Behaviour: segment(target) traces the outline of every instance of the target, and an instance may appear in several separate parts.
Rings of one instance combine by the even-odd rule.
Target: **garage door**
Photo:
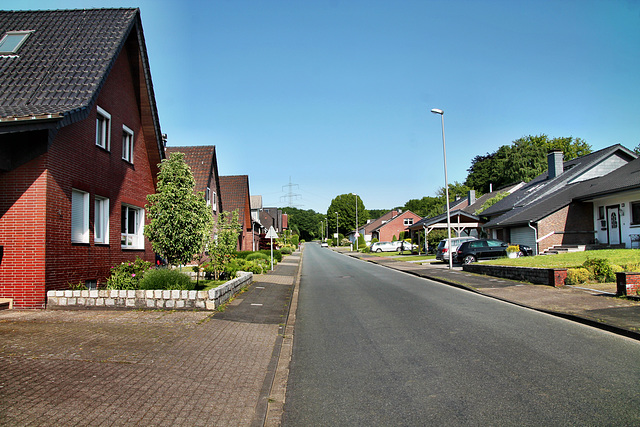
[[[509,243],[523,244],[528,246],[535,250],[536,246],[534,230],[529,227],[519,227],[517,228],[511,228],[510,232],[511,238]]]

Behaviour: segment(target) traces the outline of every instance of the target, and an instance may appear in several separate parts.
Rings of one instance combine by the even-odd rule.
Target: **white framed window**
[[[132,130],[125,125],[123,125],[122,150],[122,159],[130,163],[133,163],[134,141],[134,134]]]
[[[28,37],[33,31],[8,31],[0,40],[0,54],[16,54],[21,46],[22,46]]]
[[[404,226],[408,226],[413,225],[413,218],[405,218],[404,221]]]
[[[211,195],[210,187],[208,187],[206,188],[205,199],[208,207],[209,206],[211,205],[210,195]]]
[[[211,192],[210,195],[211,198],[210,201],[212,208],[212,210],[215,212],[217,210],[216,199],[216,192]]]
[[[95,195],[94,210],[94,243],[109,244],[109,199]]]
[[[144,249],[144,238],[143,234],[144,214],[144,210],[135,206],[123,204],[121,210],[121,247],[124,249]]]
[[[97,106],[96,134],[96,145],[108,151],[110,150],[110,139],[111,115],[103,109]]]
[[[89,243],[89,194],[80,190],[72,189],[71,208],[71,241],[74,243]]]

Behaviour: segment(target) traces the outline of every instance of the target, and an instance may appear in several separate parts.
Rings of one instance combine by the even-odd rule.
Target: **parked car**
[[[405,241],[399,241],[401,240],[392,242],[396,247],[397,252],[401,250],[405,251],[411,251],[416,248],[416,246],[409,242]]]
[[[377,242],[372,244],[370,248],[371,252],[393,252],[397,251],[397,245],[393,242]]]
[[[469,264],[481,259],[488,259],[504,257],[506,256],[508,244],[499,240],[491,239],[480,239],[462,243],[457,250],[457,261],[464,264]],[[518,256],[530,256],[534,253],[531,247],[524,245],[517,245],[519,248]]]
[[[322,242],[321,245],[321,247],[327,247],[328,249],[328,245],[329,246],[327,242]]]
[[[437,247],[436,252],[436,259],[444,262],[448,262],[450,253],[454,254],[453,260],[456,261],[456,253],[458,246],[467,241],[476,240],[478,238],[471,236],[465,237],[452,237],[451,240],[452,249],[449,251],[448,244],[448,239],[444,239],[440,241]]]

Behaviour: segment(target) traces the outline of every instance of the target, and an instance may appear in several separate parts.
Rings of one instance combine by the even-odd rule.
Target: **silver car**
[[[476,237],[469,236],[467,237],[452,237],[451,240],[452,250],[450,251],[448,247],[448,239],[444,239],[439,242],[436,252],[436,259],[444,262],[448,262],[450,253],[454,253],[453,261],[456,261],[456,253],[458,246],[467,241],[477,240]]]

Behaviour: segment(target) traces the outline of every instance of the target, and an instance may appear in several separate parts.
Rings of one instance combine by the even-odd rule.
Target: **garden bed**
[[[215,310],[253,281],[253,273],[247,272],[238,272],[238,277],[208,291],[182,290],[60,290],[47,292],[47,309],[147,309],[194,310]]]

